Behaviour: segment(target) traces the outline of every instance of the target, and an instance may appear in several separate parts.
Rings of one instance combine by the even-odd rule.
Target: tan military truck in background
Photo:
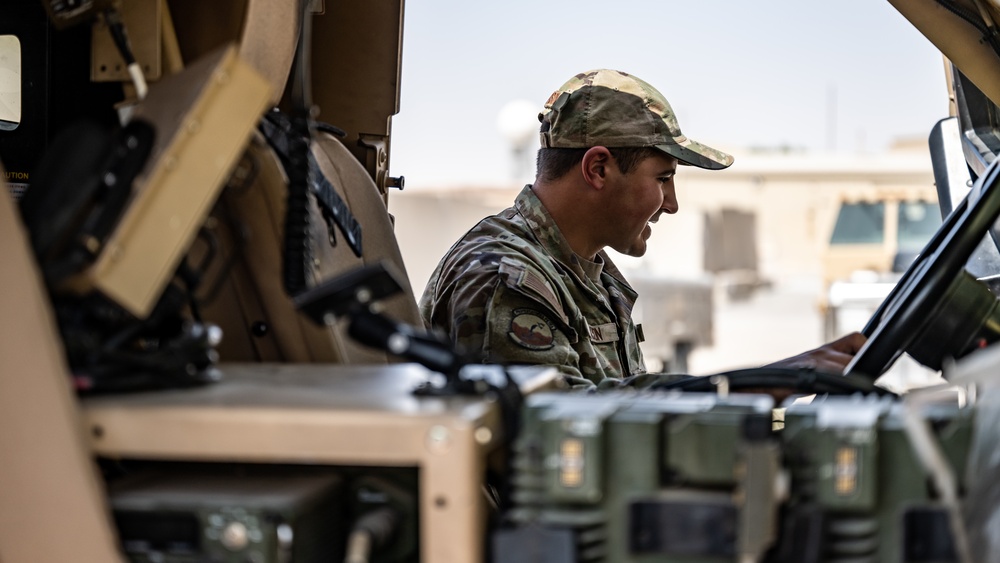
[[[941,224],[941,217],[934,186],[914,186],[906,191],[879,189],[863,194],[852,194],[841,201],[822,256],[823,283],[824,293],[820,305],[824,320],[824,339],[828,341],[850,330],[858,330],[888,294],[896,282]]]

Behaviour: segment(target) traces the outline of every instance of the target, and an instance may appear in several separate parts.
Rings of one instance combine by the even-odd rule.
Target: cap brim
[[[729,167],[734,161],[733,156],[686,138],[682,137],[677,143],[655,145],[656,148],[671,156],[677,158],[680,163],[712,170],[720,170]]]

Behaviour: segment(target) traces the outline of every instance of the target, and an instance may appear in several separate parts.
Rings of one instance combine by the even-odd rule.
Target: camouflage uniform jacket
[[[421,314],[428,327],[441,330],[466,351],[479,354],[483,362],[557,365],[572,386],[617,385],[621,378],[645,372],[636,326],[630,317],[637,295],[603,251],[599,254],[604,266],[599,277],[604,293],[582,267],[579,259],[529,185],[516,198],[514,206],[481,221],[452,246],[432,275],[420,303]]]

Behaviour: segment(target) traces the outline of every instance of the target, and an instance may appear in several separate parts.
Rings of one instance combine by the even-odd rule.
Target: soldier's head
[[[607,147],[614,157],[620,170],[627,174],[646,157],[659,153],[676,158],[679,164],[695,166],[708,169],[724,169],[733,163],[733,157],[688,138],[682,134],[672,108],[661,93],[643,80],[620,71],[600,69],[577,74],[551,94],[539,116],[541,148],[537,160],[539,178],[550,181],[560,177],[580,162],[587,149],[597,146]]]
[[[662,213],[675,213],[678,207],[673,180],[678,163],[709,169],[726,169],[733,161],[731,156],[685,137],[681,132],[672,109],[661,93],[642,80],[616,70],[595,70],[576,75],[552,94],[539,117],[541,122],[536,187],[568,180],[581,189],[581,198],[566,202],[565,206],[573,206],[572,214],[554,213],[563,219],[563,228],[568,220],[588,220],[587,233],[591,248],[608,246],[622,253],[637,256],[644,254],[651,231],[649,224],[656,222]]]

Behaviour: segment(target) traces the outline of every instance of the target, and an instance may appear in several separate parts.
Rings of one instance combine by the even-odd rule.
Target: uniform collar
[[[569,268],[581,279],[587,279],[587,275],[581,266],[580,258],[572,249],[550,214],[530,185],[525,185],[515,200],[514,205],[541,246],[557,260]],[[606,275],[610,276],[623,285],[631,292],[631,288],[628,283],[607,254],[602,250],[597,254],[603,259],[604,265],[602,276]]]
[[[579,259],[572,249],[554,220],[544,205],[534,192],[531,185],[526,185],[515,200],[515,207],[523,218],[536,239],[544,249],[558,261],[568,266],[579,276],[583,277],[585,274],[579,264]]]

